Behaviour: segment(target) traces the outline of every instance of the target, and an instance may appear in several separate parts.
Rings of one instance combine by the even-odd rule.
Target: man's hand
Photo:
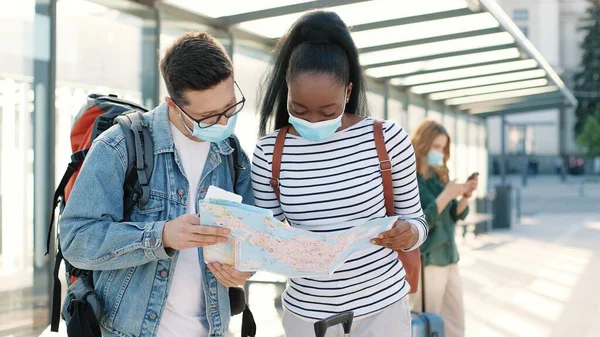
[[[398,251],[413,247],[417,242],[419,237],[419,233],[416,225],[410,223],[405,221],[397,220],[393,227],[393,228],[380,234],[378,237],[371,240],[372,244],[380,245],[393,250]]]
[[[219,281],[223,285],[227,287],[234,287],[243,286],[248,279],[253,275],[248,272],[241,272],[230,266],[216,262],[210,264],[208,264],[208,268]]]
[[[200,218],[196,215],[184,215],[166,223],[163,230],[163,244],[165,248],[170,248],[178,250],[208,246],[228,241],[229,229],[210,226],[204,226],[200,225]]]

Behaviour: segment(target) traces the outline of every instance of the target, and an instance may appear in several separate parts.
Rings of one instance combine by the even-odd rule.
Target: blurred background
[[[471,205],[473,212],[461,225],[460,235],[468,336],[557,336],[600,337],[600,238],[600,92],[600,3],[596,0],[316,0],[0,0],[0,336],[39,336],[49,325],[52,256],[44,255],[53,192],[70,160],[70,126],[89,93],[115,94],[151,108],[160,103],[167,94],[157,66],[162,51],[181,34],[189,30],[210,32],[224,44],[233,60],[236,79],[247,99],[236,130],[245,151],[252,152],[258,136],[257,96],[275,43],[305,10],[325,7],[337,12],[351,28],[368,80],[368,103],[372,117],[391,120],[411,131],[427,117],[444,124],[451,136],[451,177],[464,181],[472,172],[480,172],[480,187]],[[286,280],[260,272],[248,285],[250,305],[258,322],[258,336],[282,336],[279,295]],[[240,317],[235,317],[230,330],[234,335],[239,332]]]

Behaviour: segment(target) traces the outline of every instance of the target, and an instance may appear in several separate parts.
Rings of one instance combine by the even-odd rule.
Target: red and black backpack
[[[52,213],[50,221],[47,243],[47,252],[49,252],[53,232],[52,228],[55,221],[55,211],[59,207],[59,215],[63,211],[78,175],[79,171],[94,140],[101,134],[115,124],[119,124],[123,130],[126,142],[128,158],[128,164],[124,186],[124,217],[128,219],[135,204],[144,205],[149,199],[149,183],[153,168],[153,144],[147,123],[143,116],[147,109],[134,103],[120,99],[113,95],[105,95],[91,94],[77,116],[72,128],[70,137],[72,151],[71,160],[54,194]],[[60,264],[64,260],[66,272],[66,281],[69,286],[81,279],[89,283],[93,290],[93,280],[89,271],[76,268],[64,259],[60,245],[57,239],[57,249],[53,276],[54,280],[52,300],[51,331],[58,331],[61,308],[61,285],[59,277]],[[99,335],[99,327],[96,319],[87,307],[84,300],[79,303],[69,303],[69,311],[73,311],[72,315],[83,315],[87,317],[79,317],[78,321],[87,320],[89,329],[93,335]],[[74,327],[68,326],[69,333]],[[83,326],[77,330],[86,330]],[[81,312],[74,312],[80,308]]]

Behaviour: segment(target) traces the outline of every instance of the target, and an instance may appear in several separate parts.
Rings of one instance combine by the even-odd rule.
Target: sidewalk
[[[461,247],[462,259],[460,263],[465,292],[467,337],[562,337],[566,336],[581,337],[600,337],[600,298],[597,287],[600,283],[600,213],[595,213],[557,214],[548,213],[523,218],[523,224],[514,226],[510,231],[498,232],[468,240]]]
[[[557,177],[541,176],[529,179],[528,187],[522,189],[523,213],[521,224],[515,224],[511,230],[493,232],[475,237],[468,237],[460,244],[461,260],[460,264],[464,287],[466,315],[466,337],[600,337],[600,331],[600,215],[600,183],[586,184],[585,195],[581,198],[577,179],[572,177],[564,185]],[[273,306],[278,295],[273,286],[266,284],[252,285],[250,296],[250,306],[254,313],[258,328],[257,337],[283,337],[280,316],[281,312]],[[240,315],[233,318],[231,328],[234,336],[239,336]],[[520,177],[510,177],[513,186],[520,186]],[[489,185],[493,187],[498,181],[494,178]]]

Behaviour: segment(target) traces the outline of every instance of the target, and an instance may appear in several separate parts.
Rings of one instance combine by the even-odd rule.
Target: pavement
[[[522,203],[522,215],[520,221],[507,230],[496,230],[477,236],[469,235],[459,240],[461,274],[463,279],[466,316],[466,337],[600,337],[600,220],[600,180],[586,178],[581,194],[583,178],[570,177],[565,184],[556,176],[529,177],[527,187],[521,187],[521,178],[517,176],[507,178],[513,186],[520,190]],[[284,334],[280,321],[281,310],[275,306],[279,295],[274,286],[267,284],[253,284],[250,289],[249,303],[258,325],[257,337],[280,337]],[[238,337],[242,317],[238,316],[233,318],[230,330],[232,336]],[[2,313],[7,311],[0,311],[0,336],[11,336],[3,334],[2,325]],[[489,182],[492,187],[500,181],[494,176]],[[38,336],[33,334],[13,334],[13,336]]]

